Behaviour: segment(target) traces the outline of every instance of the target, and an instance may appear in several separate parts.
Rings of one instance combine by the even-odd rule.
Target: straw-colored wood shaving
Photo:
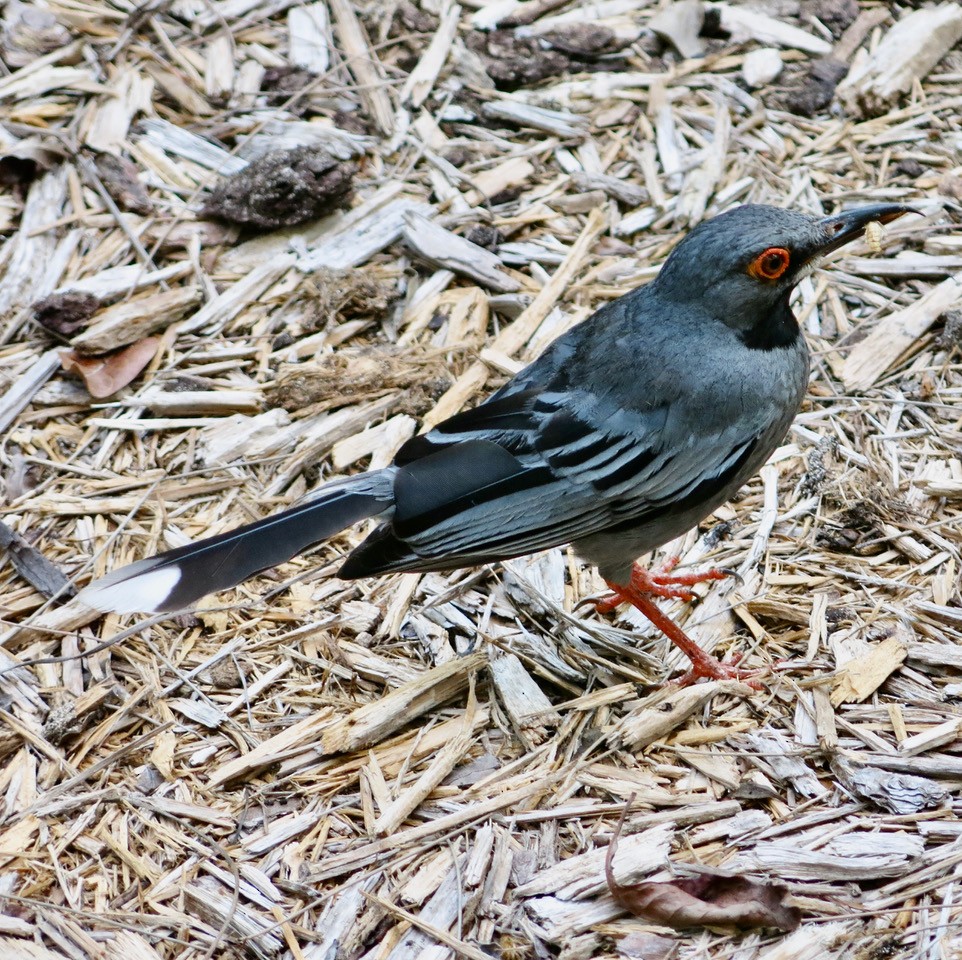
[[[813,350],[810,394],[784,446],[732,502],[654,559],[733,568],[741,575],[665,608],[705,646],[770,671],[760,692],[730,681],[680,690],[660,686],[683,660],[636,614],[596,615],[602,582],[564,549],[486,569],[342,583],[337,561],[366,532],[358,528],[181,616],[151,622],[96,616],[70,599],[44,596],[0,553],[0,957],[12,960],[399,960],[498,957],[796,960],[960,957],[962,839],[962,236],[962,59],[956,3],[912,9],[860,0],[738,3],[557,0],[339,0],[152,4],[9,0],[0,25],[0,516],[17,551],[36,551],[79,586],[121,564],[281,509],[331,476],[385,464],[407,438],[480,399],[591,310],[651,279],[684,230],[738,202],[767,202],[825,214],[853,204],[902,201],[920,212],[869,232],[800,286],[796,309]],[[635,797],[617,860],[620,881],[669,879],[698,867],[721,867],[785,884],[805,919],[792,936],[671,931],[623,914],[604,889],[605,848],[628,798]],[[352,197],[323,217],[259,235],[201,216],[208,189],[275,150],[319,149],[353,181]],[[97,355],[157,336],[155,359],[125,388],[99,402],[61,368],[59,350]]]

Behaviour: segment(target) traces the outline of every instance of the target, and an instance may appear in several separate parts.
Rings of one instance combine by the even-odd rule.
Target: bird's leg
[[[623,603],[629,603],[637,609],[676,645],[691,661],[692,667],[678,682],[681,686],[689,685],[702,678],[748,680],[752,686],[760,686],[751,679],[761,671],[739,669],[736,665],[737,659],[729,663],[724,663],[702,650],[683,630],[661,611],[650,597],[654,595],[690,600],[694,597],[691,591],[685,588],[705,580],[719,580],[730,574],[726,570],[712,569],[702,574],[693,574],[676,577],[668,575],[677,562],[670,559],[661,572],[653,575],[635,563],[628,585],[622,585],[606,581],[613,594],[597,603],[597,610],[608,613]]]

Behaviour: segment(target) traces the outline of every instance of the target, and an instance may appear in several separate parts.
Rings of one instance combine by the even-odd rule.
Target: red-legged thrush
[[[211,592],[223,590],[284,561],[365,518],[378,517],[381,525],[346,558],[337,575],[350,579],[394,571],[439,571],[487,563],[570,543],[581,557],[595,565],[615,593],[606,606],[629,601],[648,616],[693,662],[688,678],[743,676],[743,672],[704,653],[654,605],[650,595],[679,595],[701,576],[649,576],[635,559],[689,530],[727,500],[764,463],[785,436],[804,396],[809,372],[808,350],[789,302],[792,289],[829,252],[860,236],[868,222],[894,220],[909,209],[882,203],[823,218],[765,205],[742,205],[701,224],[680,241],[653,282],[605,306],[552,343],[543,354],[479,406],[456,415],[403,445],[391,466],[330,483],[308,501],[257,522],[123,567],[86,588],[78,599],[96,609],[120,612],[179,611]]]

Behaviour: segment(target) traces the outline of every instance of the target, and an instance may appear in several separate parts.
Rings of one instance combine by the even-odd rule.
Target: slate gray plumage
[[[808,351],[788,302],[792,290],[825,253],[859,236],[867,222],[893,220],[907,209],[891,204],[866,207],[824,219],[760,204],[738,207],[698,226],[679,243],[654,281],[605,306],[555,341],[541,356],[479,406],[455,416],[402,446],[392,466],[327,485],[311,500],[263,521],[123,567],[87,588],[79,598],[98,609],[132,612],[177,610],[289,558],[363,518],[378,516],[382,525],[347,558],[338,575],[350,579],[391,571],[445,570],[507,558],[570,542],[612,584],[628,588],[636,558],[686,531],[723,503],[764,463],[784,437],[804,395],[808,376]]]

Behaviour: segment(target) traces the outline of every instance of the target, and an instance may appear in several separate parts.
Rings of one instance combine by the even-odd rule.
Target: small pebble
[[[746,84],[753,89],[766,85],[778,77],[784,67],[781,53],[775,48],[764,48],[754,50],[747,54],[742,66],[742,76]]]

